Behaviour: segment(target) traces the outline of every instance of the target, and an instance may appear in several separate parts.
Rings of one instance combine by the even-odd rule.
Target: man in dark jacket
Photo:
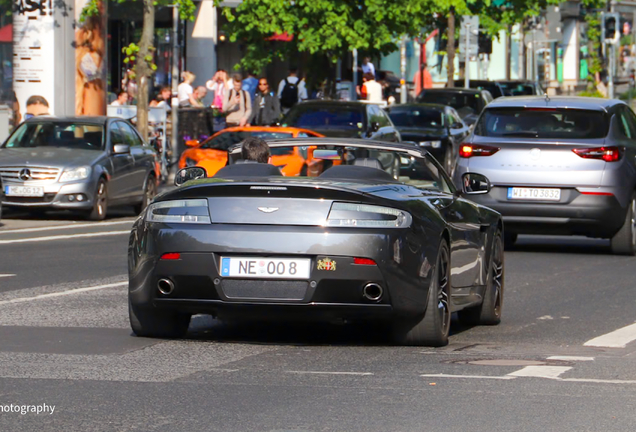
[[[254,126],[266,126],[271,125],[278,121],[281,114],[280,103],[277,97],[270,91],[268,82],[266,78],[260,78],[258,86],[258,92],[254,100],[251,117],[248,123]]]

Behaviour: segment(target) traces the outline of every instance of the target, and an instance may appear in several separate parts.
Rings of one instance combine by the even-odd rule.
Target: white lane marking
[[[540,378],[557,379],[562,374],[572,369],[572,367],[558,366],[526,366],[524,368],[506,375],[508,376],[519,377],[529,377]]]
[[[478,379],[483,379],[506,380],[511,380],[517,378],[513,376],[492,376],[470,375],[462,375],[440,374],[421,374],[420,377],[431,378],[455,378]]]
[[[80,293],[92,291],[109,288],[124,286],[128,285],[128,281],[124,282],[120,282],[100,285],[96,286],[73,289],[65,291],[45,294],[38,295],[33,297],[27,297],[17,298],[9,300],[0,301],[0,305],[20,303],[27,302],[49,298],[58,297],[77,294]]]
[[[70,225],[49,226],[45,227],[28,228],[18,229],[4,230],[0,230],[0,235],[5,234],[12,233],[35,232],[53,230],[69,229],[89,227],[98,227],[115,225],[126,224],[134,222],[134,218],[129,220],[117,221],[106,222],[92,223],[81,223]]]
[[[30,238],[22,239],[4,240],[0,240],[0,244],[9,244],[31,242],[39,242],[59,240],[64,240],[76,238],[98,237],[105,236],[109,236],[126,234],[130,234],[130,230],[123,231],[117,231],[94,233],[81,234],[67,235],[62,235],[42,237]]]
[[[546,358],[548,359],[546,360],[551,360],[570,361],[593,361],[594,357],[571,356],[570,356],[551,356]]]
[[[574,383],[580,382],[581,383],[615,384],[636,384],[636,381],[632,380],[615,380],[580,378],[563,378],[558,377],[549,379],[559,382]],[[509,380],[513,380],[517,378],[517,376],[512,376],[508,375],[504,376],[491,376],[469,375],[460,375],[438,374],[422,374],[421,377],[428,378],[449,378],[472,379]],[[535,377],[538,378],[547,378],[549,377]]]
[[[321,371],[285,371],[286,373],[299,374],[314,374],[337,375],[343,375],[366,376],[370,376],[374,375],[374,373],[366,372],[341,372],[333,371],[335,372]]]
[[[537,320],[551,320],[555,319],[553,317],[549,315],[545,315],[545,316],[538,317]]]
[[[0,274],[0,278],[5,277],[13,277],[17,275],[15,274]]]
[[[584,343],[584,346],[596,347],[619,348],[625,348],[627,344],[635,340],[636,340],[636,324],[632,324],[601,336],[592,339]]]

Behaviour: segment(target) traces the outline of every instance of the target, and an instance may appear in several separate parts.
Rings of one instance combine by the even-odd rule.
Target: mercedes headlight
[[[147,222],[170,223],[210,224],[211,220],[208,208],[208,201],[205,199],[189,199],[185,200],[175,200],[158,202],[151,204],[148,208],[146,215]]]
[[[73,169],[65,170],[60,178],[59,182],[64,182],[80,180],[85,179],[89,177],[92,169],[88,166],[83,167],[79,167]]]
[[[401,210],[392,208],[373,205],[349,203],[341,203],[337,202],[332,204],[330,212],[326,222],[326,226],[341,227],[387,228],[406,228],[410,226],[412,222],[412,217],[408,212]]]

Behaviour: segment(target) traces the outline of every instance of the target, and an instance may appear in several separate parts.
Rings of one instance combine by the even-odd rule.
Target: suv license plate
[[[549,201],[560,201],[561,193],[560,189],[529,188],[522,188],[512,187],[508,189],[508,193],[507,198],[510,200],[526,200]]]

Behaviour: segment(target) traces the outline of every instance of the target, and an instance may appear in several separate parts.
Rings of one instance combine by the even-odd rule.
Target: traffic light
[[[480,31],[479,30],[478,39],[478,43],[479,53],[492,54],[492,37],[487,33]]]
[[[603,28],[604,32],[603,37],[605,41],[613,43],[617,41],[620,36],[618,29],[619,23],[619,18],[618,14],[612,13],[604,14],[603,21]]]

